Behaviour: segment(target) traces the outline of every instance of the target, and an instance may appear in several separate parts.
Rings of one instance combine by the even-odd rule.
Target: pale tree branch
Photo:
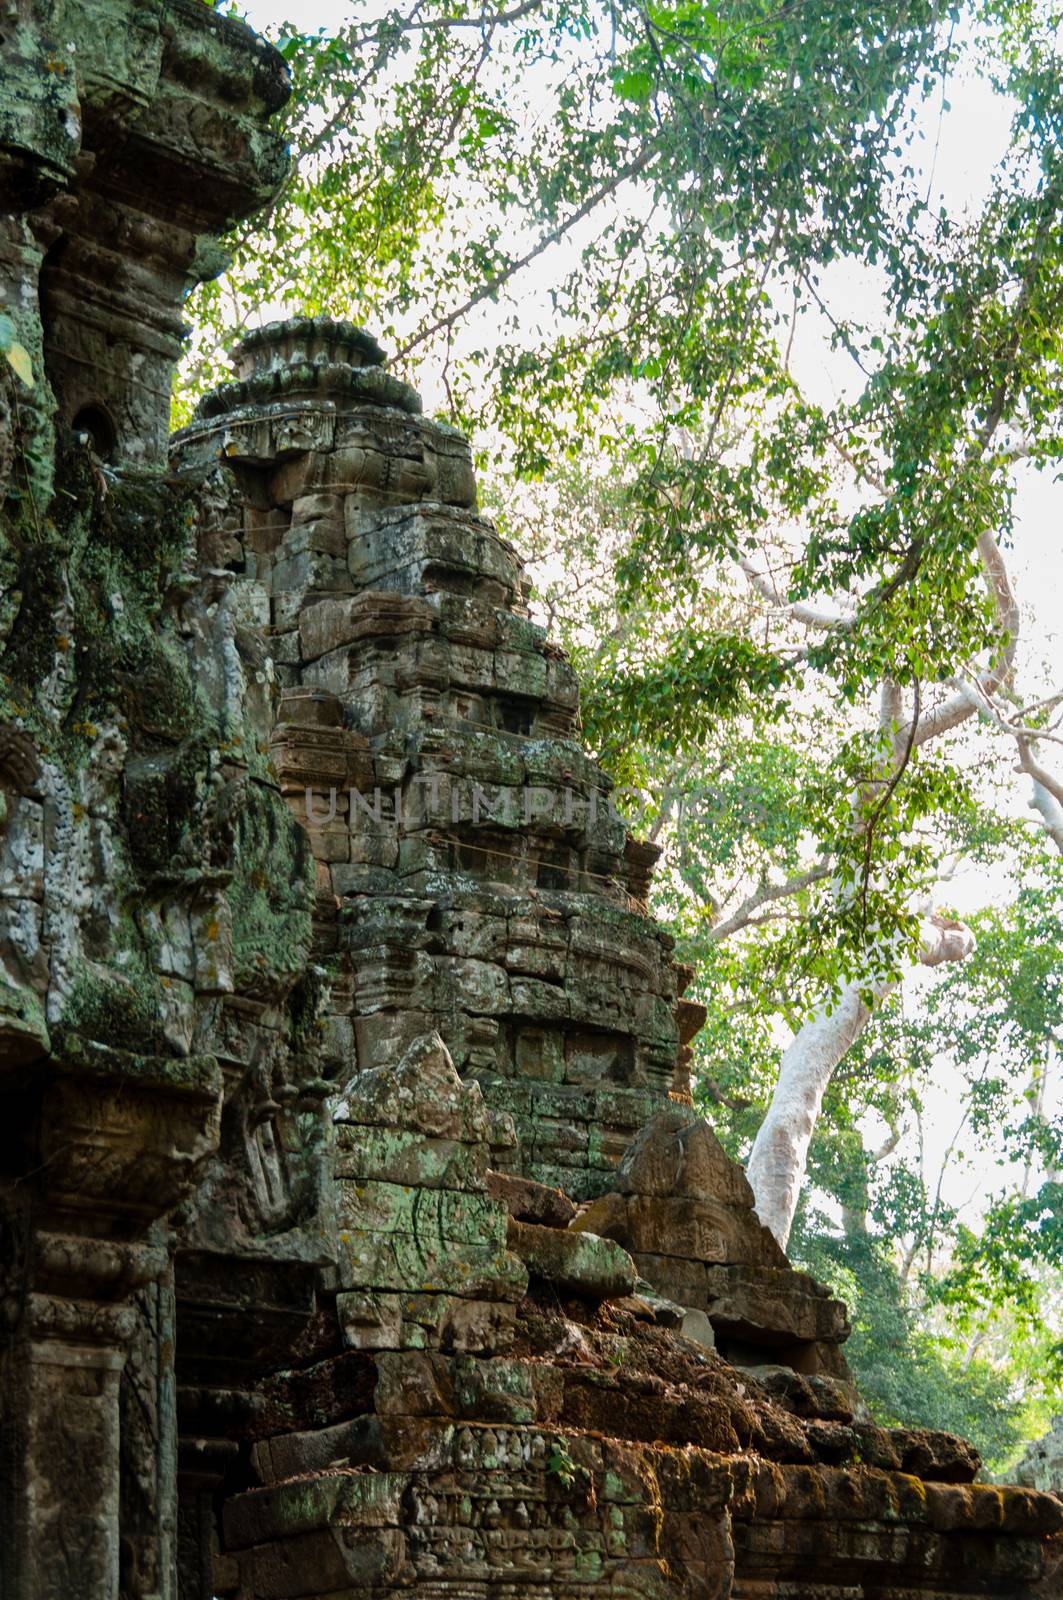
[[[875,1150],[867,1152],[867,1160],[872,1165],[879,1165],[884,1161],[897,1149],[901,1139],[901,1128],[891,1126],[888,1136]]]
[[[1024,734],[1015,734],[1016,744],[1019,753],[1020,769],[1031,779],[1032,789],[1031,804],[1040,814],[1044,828],[1059,851],[1063,854],[1063,784],[1044,768],[1034,755],[1031,740]]]
[[[1063,855],[1063,781],[1050,772],[1037,758],[1034,752],[1038,740],[1049,739],[1055,743],[1063,742],[1052,734],[1028,727],[1022,722],[1009,720],[990,696],[978,691],[981,686],[968,683],[959,685],[959,693],[966,697],[972,712],[1014,739],[1019,757],[1019,763],[1015,770],[1030,777],[1032,788],[1030,806],[1040,814],[1043,829]]]
[[[525,0],[508,11],[494,12],[483,11],[478,15],[467,17],[454,16],[416,20],[412,16],[397,23],[390,20],[369,25],[361,31],[361,38],[372,38],[391,33],[441,31],[460,29],[471,29],[484,30],[506,25],[542,9],[543,0]]]
[[[780,884],[764,884],[746,898],[731,916],[711,929],[708,936],[710,942],[719,942],[750,925],[754,916],[763,906],[797,895],[815,883],[829,876],[832,870],[832,863],[822,860],[806,872],[792,877]]]
[[[993,695],[1007,680],[1013,670],[1021,629],[1021,613],[998,542],[988,529],[979,536],[977,548],[1004,645],[995,663],[977,676],[971,685],[963,684],[953,697],[923,713],[915,729],[914,743],[917,748],[968,720],[977,710],[977,699],[970,694],[972,687],[985,697]]]
[[[872,1015],[869,1001],[879,1002],[897,987],[898,980],[863,981],[852,980],[831,1005],[822,1005],[801,1027],[784,1052],[772,1101],[758,1133],[746,1168],[752,1186],[760,1219],[786,1248],[806,1167],[808,1149],[820,1112],[824,1093],[836,1068],[866,1028]],[[932,914],[922,920],[918,963],[931,967],[968,958],[975,946],[973,933],[955,920]]]
[[[790,602],[780,593],[770,572],[766,574],[759,572],[750,558],[744,557],[739,560],[739,566],[756,592],[770,604],[799,624],[812,627],[849,629],[855,625],[855,611],[802,601]]]
[[[637,157],[615,172],[566,219],[540,237],[532,247],[486,281],[461,304],[416,333],[397,353],[397,359],[402,359],[439,332],[454,326],[485,300],[491,297],[534,260],[563,238],[626,182],[638,175],[648,166],[656,151],[656,143],[651,143]]]

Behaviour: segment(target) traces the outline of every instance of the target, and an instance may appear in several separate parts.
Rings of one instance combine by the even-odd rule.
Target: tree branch
[[[758,594],[798,623],[811,627],[848,629],[855,625],[855,612],[836,608],[829,609],[806,602],[790,602],[780,594],[770,570],[767,574],[759,573],[750,558],[744,557],[739,560],[740,568]]]
[[[832,869],[831,862],[823,860],[805,873],[790,878],[785,883],[777,885],[764,885],[748,897],[727,920],[713,927],[708,934],[709,942],[719,942],[750,924],[755,913],[763,906],[795,895],[828,876]]]
[[[977,709],[977,701],[972,693],[973,689],[988,697],[1003,685],[1013,669],[1021,628],[1021,614],[998,542],[990,531],[984,530],[979,538],[977,548],[1001,633],[1006,641],[996,664],[978,676],[974,684],[963,686],[956,695],[941,705],[924,713],[915,725],[914,744],[917,748],[966,721]]]
[[[568,218],[539,239],[533,247],[483,284],[459,306],[415,334],[396,354],[396,359],[402,359],[439,332],[454,326],[486,299],[491,297],[517,274],[553,245],[558,242],[625,183],[646,169],[656,151],[656,143],[651,143],[639,156],[615,173]]]
[[[882,1000],[897,986],[897,980],[869,984],[864,980],[851,980],[832,1003],[822,1005],[800,1028],[783,1054],[772,1100],[758,1133],[746,1169],[754,1193],[758,1215],[785,1249],[791,1228],[806,1165],[808,1148],[821,1108],[823,1096],[837,1066],[867,1026],[872,1014],[867,999]],[[974,950],[974,936],[962,924],[940,915],[929,915],[921,925],[920,964],[931,966],[964,959]]]

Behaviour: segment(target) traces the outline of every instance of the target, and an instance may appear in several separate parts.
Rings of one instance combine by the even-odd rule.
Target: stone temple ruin
[[[275,192],[287,157],[269,122],[288,93],[281,60],[248,31],[195,0],[12,0],[0,16],[0,309],[32,368],[32,388],[8,360],[0,384],[0,1595],[10,1600],[740,1600],[912,1600],[1059,1596],[1063,1503],[1037,1490],[979,1485],[971,1447],[943,1434],[883,1430],[868,1419],[845,1369],[846,1309],[789,1263],[756,1216],[747,1182],[691,1108],[687,1046],[702,1019],[645,900],[654,851],[631,840],[608,804],[609,780],[580,748],[577,685],[565,659],[527,615],[520,558],[478,514],[468,444],[389,372],[373,338],[342,322],[294,320],[254,332],[239,349],[235,379],[208,397],[165,456],[169,390],[187,289],[222,266],[216,239]]]

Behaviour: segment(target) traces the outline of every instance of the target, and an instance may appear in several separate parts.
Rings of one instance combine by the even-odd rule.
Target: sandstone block
[[[289,1478],[319,1471],[330,1467],[359,1465],[367,1458],[367,1417],[357,1417],[323,1428],[279,1435],[256,1443],[252,1448],[252,1463],[264,1485],[274,1484]]]
[[[397,1349],[402,1347],[402,1298],[400,1294],[366,1290],[350,1290],[336,1296],[336,1314],[345,1345],[354,1349],[376,1350]]]
[[[679,1326],[681,1336],[711,1350],[715,1345],[715,1338],[711,1323],[703,1311],[696,1308],[685,1311]]]
[[[456,1353],[492,1354],[503,1351],[512,1343],[516,1325],[516,1302],[525,1291],[527,1283],[526,1272],[517,1271],[504,1299],[449,1296],[441,1293],[414,1293],[403,1297],[405,1328],[420,1327],[425,1346]],[[519,1268],[520,1264],[510,1255],[508,1264]]]
[[[437,1228],[428,1234],[392,1230],[386,1233],[349,1227],[342,1230],[338,1277],[345,1288],[362,1288],[487,1300],[518,1300],[526,1290],[527,1274],[517,1257],[495,1246],[457,1242],[441,1236]]]
[[[341,494],[317,492],[296,497],[292,504],[291,514],[293,527],[306,523],[318,524],[327,522],[332,523],[342,530],[343,526],[343,498]]]
[[[351,593],[351,580],[345,562],[341,557],[317,551],[307,550],[288,555],[283,545],[275,557],[270,576],[271,592],[275,595],[283,593],[295,593],[302,595],[333,592]]]
[[[284,536],[275,557],[275,561],[293,559],[309,552],[325,554],[342,561],[346,551],[346,539],[342,518],[336,521],[324,518],[315,520],[294,521]]]
[[[375,1178],[359,1182],[343,1178],[338,1185],[337,1204],[341,1228],[350,1230],[352,1236],[401,1234],[424,1243],[425,1250],[443,1251],[448,1244],[484,1247],[488,1250],[501,1250],[505,1242],[505,1212],[487,1193],[466,1193],[444,1188],[413,1188],[406,1184],[381,1181]]]
[[[699,1303],[708,1313],[718,1332],[725,1327],[731,1334],[750,1338],[754,1343],[786,1340],[843,1343],[850,1331],[845,1305],[827,1296],[811,1279],[790,1269],[708,1265],[705,1269],[704,1297]]]
[[[576,1206],[561,1189],[545,1185],[523,1177],[491,1171],[487,1175],[487,1188],[490,1195],[505,1206],[509,1216],[515,1220],[556,1228],[566,1228],[576,1214]]]
[[[511,1220],[508,1229],[508,1246],[523,1261],[530,1274],[553,1284],[559,1289],[596,1302],[629,1295],[634,1287],[636,1272],[630,1257],[614,1242],[591,1234],[551,1228]]]
[[[357,1074],[346,1087],[333,1114],[335,1122],[412,1130],[433,1138],[465,1139],[468,1143],[487,1140],[487,1125],[479,1085],[463,1084],[439,1035],[432,1032],[412,1041],[395,1067],[380,1066]]]
[[[320,600],[307,605],[300,613],[299,629],[304,659],[310,661],[341,648],[361,649],[363,642],[382,637],[396,639],[412,633],[428,632],[438,625],[435,611],[427,601],[419,598],[374,591],[351,597]]]
[[[301,662],[301,656],[299,634],[295,628],[284,631],[270,628],[266,635],[266,644],[271,660],[276,663],[288,666],[298,666]]]
[[[414,1131],[385,1128],[353,1127],[341,1124],[337,1128],[337,1153],[333,1169],[338,1178],[363,1183],[370,1179],[380,1179],[391,1183],[420,1189],[483,1190],[487,1179],[487,1144],[470,1144],[454,1138],[427,1138]]]
[[[240,1562],[241,1579],[260,1600],[299,1600],[305,1596],[350,1593],[352,1587],[391,1582],[398,1577],[404,1562],[406,1546],[403,1533],[397,1528],[361,1533],[352,1527],[330,1528],[255,1547]]]
[[[343,707],[337,697],[317,688],[302,686],[284,692],[280,699],[278,710],[278,724],[290,723],[302,727],[330,727],[341,728],[343,724]]]
[[[232,1497],[226,1504],[223,1523],[225,1542],[228,1549],[244,1549],[268,1539],[282,1538],[323,1528],[358,1527],[381,1529],[401,1524],[401,1499],[407,1483],[404,1475],[376,1473],[368,1475],[344,1474],[285,1482]]]

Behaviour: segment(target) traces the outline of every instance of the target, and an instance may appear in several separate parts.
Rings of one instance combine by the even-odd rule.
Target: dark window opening
[[[504,731],[522,735],[529,735],[531,731],[532,707],[529,702],[521,700],[510,700],[500,699],[498,703],[498,723]]]
[[[553,891],[575,890],[579,888],[579,872],[578,855],[565,849],[543,854],[537,865],[536,882],[537,887]]]
[[[87,435],[89,444],[95,455],[102,460],[107,461],[112,459],[117,445],[117,432],[114,422],[106,410],[100,405],[90,404],[82,407],[73,419],[72,428],[76,434]]]

